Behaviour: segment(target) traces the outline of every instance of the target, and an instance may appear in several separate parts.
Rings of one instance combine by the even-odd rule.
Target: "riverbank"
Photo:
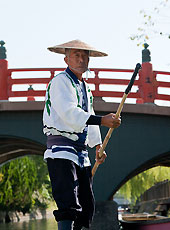
[[[20,221],[18,222],[16,215],[13,218],[13,222],[12,222],[8,224],[2,223],[4,224],[0,224],[0,230],[2,225],[3,226],[2,230],[33,230],[37,229],[46,230],[57,230],[57,224],[55,220],[53,214],[53,210],[57,208],[56,207],[54,203],[52,203],[47,210],[38,210],[29,214],[24,215],[26,216],[20,215]],[[94,219],[91,226],[90,230],[119,230],[118,212],[117,203],[113,201],[99,201],[101,202],[96,202]],[[39,223],[39,224],[43,223],[40,228],[34,226]],[[48,223],[50,223],[50,226],[44,226]],[[15,226],[16,228],[12,227]],[[21,227],[16,227],[19,226]]]
[[[40,209],[34,210],[30,213],[26,213],[24,216],[23,213],[19,212],[9,212],[9,217],[12,223],[13,222],[20,222],[34,220],[38,220],[48,218],[46,219],[54,218],[53,214],[53,210],[56,209],[56,206],[54,202],[52,202],[47,209]],[[6,222],[5,220],[7,217],[5,212],[0,211],[0,223],[4,223]]]
[[[7,224],[3,223],[0,223],[0,230],[57,230],[58,228],[57,223],[54,218],[49,218],[51,219],[46,219],[32,220],[28,221],[16,222],[12,223],[12,222]]]

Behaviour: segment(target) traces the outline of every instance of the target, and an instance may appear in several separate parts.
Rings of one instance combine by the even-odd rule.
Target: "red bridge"
[[[8,64],[7,60],[2,59],[0,62],[0,100],[8,100],[17,97],[19,101],[19,97],[27,97],[27,100],[34,100],[38,97],[44,97],[47,84],[57,73],[64,70],[64,68],[26,68],[8,69]],[[131,93],[129,94],[128,98],[133,98],[133,102],[140,103],[154,103],[158,100],[170,101],[170,93],[165,93],[163,92],[167,92],[167,88],[170,92],[170,72],[158,71],[152,71],[152,63],[142,63],[142,70],[140,71],[138,80],[135,81],[134,86]],[[132,74],[133,70],[131,69],[112,69],[90,68],[92,73],[90,77],[87,81],[91,86],[94,97],[121,98],[125,89],[128,84]],[[21,90],[15,89],[16,85]],[[31,75],[27,78],[28,74]],[[33,88],[28,86],[32,86],[33,84]]]

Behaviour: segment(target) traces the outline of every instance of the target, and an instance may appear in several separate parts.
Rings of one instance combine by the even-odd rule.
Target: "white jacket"
[[[77,140],[77,136],[76,133],[81,133],[84,129],[87,121],[91,114],[95,114],[94,113],[92,105],[93,101],[93,97],[89,86],[85,82],[88,102],[88,112],[85,112],[82,108],[81,110],[82,104],[82,98],[83,96],[81,90],[78,85],[77,85],[66,71],[64,71],[53,78],[50,82],[47,89],[46,96],[45,106],[43,114],[44,132],[47,136],[51,134],[54,135],[62,135],[67,137],[73,140]],[[95,125],[88,125],[88,132],[87,143],[90,148],[102,143],[101,138],[99,127]]]

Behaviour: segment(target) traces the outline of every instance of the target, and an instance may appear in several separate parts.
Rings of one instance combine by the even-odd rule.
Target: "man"
[[[66,54],[64,59],[67,65],[67,69],[52,79],[48,86],[46,94],[46,99],[43,117],[44,125],[44,132],[47,136],[47,149],[45,152],[44,157],[47,161],[48,168],[52,187],[53,196],[58,208],[53,213],[58,224],[58,230],[80,230],[83,226],[89,228],[94,212],[94,200],[92,188],[92,181],[90,161],[88,157],[87,146],[91,147],[96,147],[96,161],[103,163],[106,157],[105,152],[102,158],[99,158],[99,150],[102,144],[99,126],[102,125],[111,128],[117,128],[120,124],[120,119],[116,119],[113,113],[108,114],[104,116],[95,116],[93,109],[93,98],[89,86],[83,81],[82,74],[88,70],[89,56],[97,57],[108,55],[99,51],[85,43],[78,40],[74,40],[54,47],[47,48],[51,51],[57,53]]]

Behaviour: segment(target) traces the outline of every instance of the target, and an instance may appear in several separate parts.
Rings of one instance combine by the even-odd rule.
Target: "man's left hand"
[[[96,161],[99,165],[100,164],[104,163],[105,159],[107,156],[104,150],[102,157],[99,157],[99,153],[102,146],[103,145],[97,145],[96,148]]]

